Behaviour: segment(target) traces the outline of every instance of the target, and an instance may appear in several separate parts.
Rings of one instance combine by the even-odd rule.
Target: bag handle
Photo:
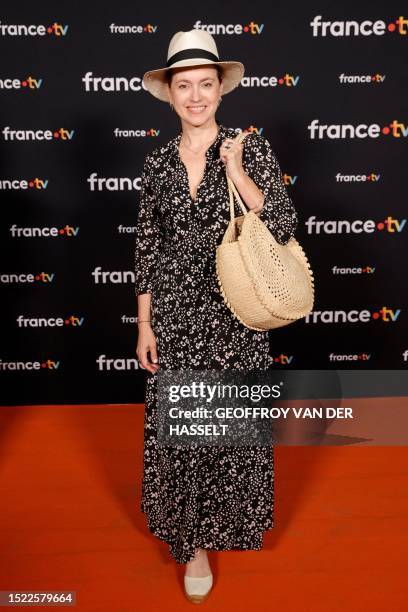
[[[248,211],[243,203],[241,198],[234,184],[231,179],[227,176],[228,185],[229,189],[230,209],[230,216],[233,221],[235,217],[234,204],[233,196],[234,194],[244,215],[248,214]]]
[[[229,192],[230,214],[231,221],[233,221],[235,217],[234,206],[234,201],[233,196],[234,194],[242,211],[245,216],[249,212],[246,208],[233,182],[230,177],[226,175],[228,186]],[[249,133],[249,132],[245,131],[238,133],[234,140],[237,142],[242,142]]]

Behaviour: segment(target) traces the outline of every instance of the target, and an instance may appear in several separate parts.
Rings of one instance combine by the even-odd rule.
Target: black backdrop
[[[1,67],[0,72],[1,117],[0,122],[1,267],[2,331],[0,371],[3,404],[106,402],[121,403],[142,401],[145,371],[139,370],[135,353],[137,334],[134,286],[134,233],[142,164],[147,152],[173,137],[181,127],[176,114],[140,86],[144,71],[165,65],[168,42],[176,31],[206,26],[215,37],[221,58],[241,60],[247,68],[241,86],[223,98],[216,119],[238,130],[252,127],[268,138],[280,163],[287,189],[301,217],[297,235],[313,266],[316,279],[316,302],[313,316],[269,334],[277,368],[308,369],[356,368],[399,369],[407,368],[406,211],[407,50],[408,38],[402,2],[320,3],[273,2],[235,2],[178,3],[153,2],[45,3],[3,3],[0,18]],[[33,228],[56,228],[56,236],[32,236]],[[358,222],[350,232],[335,223],[341,220]],[[226,25],[235,26],[234,32],[224,32]],[[30,131],[38,131],[34,140],[30,140]]]

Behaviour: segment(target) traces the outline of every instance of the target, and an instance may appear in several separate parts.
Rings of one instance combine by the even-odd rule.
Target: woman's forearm
[[[253,210],[257,213],[261,212],[264,202],[265,196],[248,174],[241,172],[240,174],[232,179],[242,199],[247,206],[249,208]]]
[[[138,324],[140,321],[141,325],[147,325],[146,321],[151,321],[151,293],[147,293],[143,294],[139,294],[137,297],[138,313]]]

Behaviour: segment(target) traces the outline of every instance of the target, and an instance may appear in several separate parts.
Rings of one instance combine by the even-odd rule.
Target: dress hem
[[[260,532],[262,539],[261,545],[257,547],[227,546],[206,546],[200,543],[200,541],[194,543],[194,549],[198,548],[202,548],[209,551],[221,552],[226,551],[233,551],[233,550],[245,552],[246,551],[259,551],[263,550],[263,539],[265,533],[272,530],[275,526],[273,518],[267,520],[272,523],[267,527],[263,528]],[[185,564],[193,559],[195,555],[175,556],[173,552],[175,545],[163,536],[157,528],[155,528],[149,520],[149,517],[147,512],[141,508],[141,512],[145,515],[146,523],[150,533],[168,545],[170,556],[179,564]]]

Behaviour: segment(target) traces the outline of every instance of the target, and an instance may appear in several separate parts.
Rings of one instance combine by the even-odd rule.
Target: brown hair
[[[173,75],[173,70],[174,69],[170,68],[166,71],[166,79],[169,86],[170,88],[171,84]],[[216,68],[219,82],[221,83],[222,81],[223,74],[222,69],[218,64],[213,64],[214,68]]]

